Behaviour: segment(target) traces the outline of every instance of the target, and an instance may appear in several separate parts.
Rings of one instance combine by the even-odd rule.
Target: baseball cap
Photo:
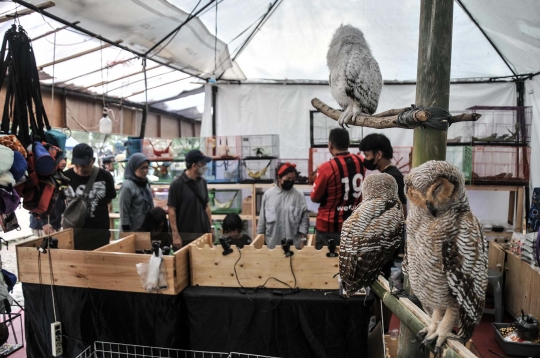
[[[206,156],[199,150],[191,150],[186,154],[185,158],[185,162],[188,163],[194,163],[201,162],[208,163],[213,160],[212,159],[212,158]]]
[[[77,165],[88,165],[93,157],[93,150],[88,144],[84,143],[80,143],[73,148],[72,164]]]
[[[102,157],[102,163],[108,163],[115,162],[115,157],[111,155],[107,156]]]

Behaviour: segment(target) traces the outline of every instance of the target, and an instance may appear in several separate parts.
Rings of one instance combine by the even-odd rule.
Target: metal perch
[[[455,116],[451,116],[449,112],[440,107],[432,107],[426,108],[418,107],[414,106],[398,109],[392,109],[378,114],[368,115],[358,115],[354,116],[349,124],[353,125],[380,129],[391,128],[399,128],[412,129],[419,126],[432,128],[444,131],[448,130],[448,126],[457,122],[472,121],[476,121],[482,116],[477,113],[465,113]],[[311,102],[314,108],[320,110],[323,114],[332,119],[337,121],[342,112],[332,108],[315,97]]]

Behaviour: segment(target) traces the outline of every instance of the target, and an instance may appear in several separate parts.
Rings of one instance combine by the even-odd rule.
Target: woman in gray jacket
[[[135,153],[130,157],[124,173],[124,181],[121,188],[119,196],[120,224],[122,231],[131,231],[140,226],[144,221],[146,215],[154,206],[153,198],[151,189],[147,179],[148,171],[150,162],[144,154],[140,153]]]

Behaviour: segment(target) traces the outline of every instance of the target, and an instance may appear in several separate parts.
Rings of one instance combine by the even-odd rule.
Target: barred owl
[[[393,176],[383,173],[367,175],[362,187],[363,200],[359,206],[345,222],[342,227],[339,260],[339,266],[340,276],[347,292],[354,292],[363,287],[371,285],[378,276],[380,271],[386,262],[392,258],[394,252],[399,246],[401,241],[403,228],[403,212],[402,205],[398,198],[397,184]]]
[[[412,290],[431,317],[431,324],[418,333],[420,338],[424,338],[423,344],[436,341],[436,353],[442,354],[441,346],[449,338],[455,338],[465,343],[471,336],[483,313],[487,283],[487,242],[484,237],[479,221],[471,212],[466,193],[463,176],[458,167],[444,161],[430,161],[410,171],[405,180],[406,192],[410,202],[410,207],[407,219],[407,242],[405,266],[408,273]],[[459,327],[457,335],[451,333],[453,327]]]
[[[341,25],[335,32],[331,41],[327,55],[327,65],[330,71],[329,80],[332,96],[344,110],[338,121],[340,125],[349,124],[351,119],[358,114],[372,114],[376,111],[382,87],[382,76],[377,62],[373,56],[362,32],[358,29],[349,25]]]

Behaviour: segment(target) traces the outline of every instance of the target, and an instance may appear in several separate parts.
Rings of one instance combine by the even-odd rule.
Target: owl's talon
[[[426,336],[428,332],[427,326],[426,328],[425,328],[421,330],[417,333],[417,339],[420,340],[424,340],[424,339]]]
[[[441,347],[437,347],[439,346],[435,347],[433,352],[434,354],[434,358],[440,358],[442,355],[442,351]]]

